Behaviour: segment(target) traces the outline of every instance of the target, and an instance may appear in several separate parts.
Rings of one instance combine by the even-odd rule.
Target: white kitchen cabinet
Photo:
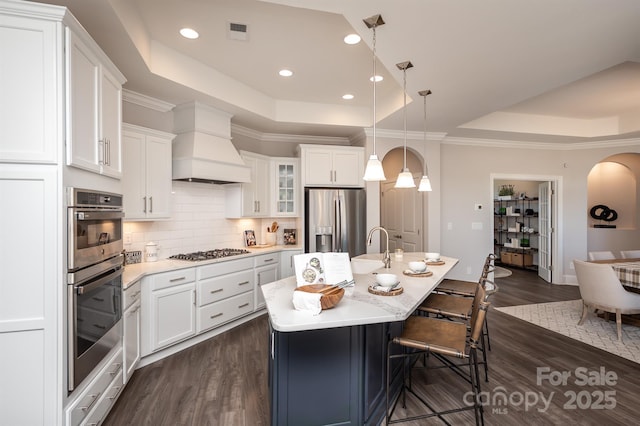
[[[279,279],[279,265],[280,253],[274,253],[261,255],[254,258],[255,264],[255,310],[259,310],[264,308],[266,304],[260,286],[273,282]]]
[[[172,155],[171,157],[172,140],[176,135],[123,123],[122,141],[123,155],[123,165],[122,182],[124,202],[125,219],[157,219],[170,217],[170,202],[172,177],[171,170]]]
[[[293,259],[294,256],[302,253],[302,250],[284,250],[280,252],[280,266],[279,277],[280,279],[295,275],[295,271]]]
[[[143,278],[142,295],[143,304],[142,317],[142,355],[144,356],[175,343],[186,339],[196,334],[195,320],[196,316],[196,297],[195,268],[188,268],[154,275],[149,278],[148,284]]]
[[[122,348],[118,347],[109,357],[109,359],[98,372],[88,385],[77,394],[66,410],[66,426],[72,426],[98,424],[103,421],[106,416],[124,387],[122,370],[123,366],[122,361]]]
[[[54,20],[36,19],[29,17],[26,11],[25,16],[6,14],[0,15],[0,59],[2,57],[0,85],[2,100],[0,107],[0,162],[13,162],[55,164],[58,160],[57,156],[60,139],[60,129],[58,105],[56,101],[61,80],[55,68],[57,62],[61,56],[60,38]]]
[[[82,33],[78,34],[67,27],[66,32],[66,43],[67,59],[66,63],[67,111],[67,164],[75,167],[119,179],[122,173],[121,142],[122,102],[122,85],[126,80],[123,76],[99,48],[92,39]]]
[[[254,260],[249,257],[202,266],[197,269],[198,312],[197,319],[197,332],[200,333],[254,311],[254,289],[255,285],[254,268]]]
[[[364,182],[362,178],[364,174],[364,148],[358,147],[330,146],[308,145],[299,145],[300,154],[304,172],[304,186],[355,187],[364,187]]]
[[[125,289],[123,297],[123,381],[126,385],[141,358],[141,344],[140,340],[141,324],[141,283],[139,281]]]
[[[268,217],[271,213],[270,207],[271,191],[270,158],[262,155],[244,151],[240,151],[241,156],[246,166],[250,168],[251,182],[247,183],[225,185],[226,199],[226,216],[230,218],[249,217]]]
[[[299,160],[288,158],[271,158],[273,182],[272,187],[272,209],[273,211],[272,216],[279,217],[295,217],[299,215],[300,182],[299,175]]]

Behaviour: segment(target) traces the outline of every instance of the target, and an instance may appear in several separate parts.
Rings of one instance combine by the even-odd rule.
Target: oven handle
[[[123,272],[121,268],[117,268],[117,269],[107,275],[102,277],[95,281],[92,281],[86,284],[76,285],[75,287],[77,294],[81,295],[88,291],[90,291],[103,285],[107,282],[110,281],[118,276],[122,275]]]
[[[74,216],[78,221],[87,220],[96,220],[113,219],[124,218],[124,212],[120,211],[98,211],[90,210],[92,211],[81,210],[77,210],[74,212]]]

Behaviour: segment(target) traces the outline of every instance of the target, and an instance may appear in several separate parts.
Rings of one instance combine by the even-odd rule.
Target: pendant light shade
[[[413,67],[412,63],[408,61],[396,64],[399,69],[403,71],[404,105],[403,110],[404,132],[404,155],[403,168],[398,176],[394,188],[415,188],[415,183],[412,174],[408,168],[406,163],[407,141],[407,136],[406,109],[407,105],[406,96],[406,69]]]
[[[418,191],[421,192],[427,192],[432,191],[432,187],[429,179],[427,175],[423,175],[421,179],[419,184]]]
[[[369,158],[367,163],[363,180],[368,181],[382,181],[386,180],[382,166],[382,165],[376,153],[376,123],[377,119],[376,112],[376,61],[376,28],[385,23],[380,14],[369,17],[363,20],[366,26],[373,30],[373,41],[372,45],[373,57],[373,74],[371,79],[373,86],[373,153]]]
[[[381,162],[376,154],[371,154],[367,163],[363,180],[368,181],[382,181],[386,180]]]
[[[413,176],[408,168],[404,168],[402,172],[398,176],[396,181],[395,188],[414,188],[416,187]]]
[[[425,154],[424,159],[425,169],[424,174],[421,179],[418,189],[419,192],[425,192],[432,191],[431,183],[428,177],[427,160],[426,152],[426,148],[427,140],[426,142],[427,125],[426,102],[426,97],[432,93],[429,89],[418,92],[420,96],[423,96],[424,102],[424,144]]]

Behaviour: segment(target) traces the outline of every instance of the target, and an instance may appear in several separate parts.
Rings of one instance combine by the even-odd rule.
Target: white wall
[[[153,241],[159,245],[159,258],[165,258],[175,254],[219,248],[240,248],[244,246],[243,230],[250,229],[255,231],[258,243],[263,243],[267,228],[275,219],[278,223],[277,244],[283,244],[283,229],[288,228],[300,228],[295,218],[225,219],[225,198],[224,185],[217,185],[189,182],[174,181],[172,187],[171,208],[172,214],[171,219],[146,222],[124,222],[124,234],[131,233],[132,244],[125,245],[125,250],[130,251],[140,250],[144,252],[144,244]]]
[[[492,206],[493,190],[490,184],[491,174],[527,175],[532,179],[547,180],[551,176],[559,176],[561,181],[558,203],[561,210],[557,230],[561,245],[557,253],[562,257],[554,261],[554,282],[564,282],[573,281],[575,273],[571,268],[571,262],[574,258],[587,259],[587,176],[595,164],[610,155],[622,152],[640,152],[639,141],[604,142],[600,144],[581,144],[573,146],[561,145],[556,149],[516,143],[516,147],[499,146],[495,144],[471,143],[464,141],[449,140],[443,143],[441,149],[441,190],[442,219],[441,223],[442,241],[441,252],[460,258],[460,263],[452,272],[452,278],[473,279],[478,278],[485,256],[493,250],[492,221],[493,212],[489,209],[479,212],[473,210],[474,202]],[[471,222],[483,222],[482,231],[471,231]],[[450,222],[452,229],[447,229]],[[600,146],[612,145],[606,148]]]

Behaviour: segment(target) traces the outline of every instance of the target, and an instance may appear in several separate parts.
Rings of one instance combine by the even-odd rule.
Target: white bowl
[[[439,260],[440,256],[440,253],[436,252],[426,252],[425,255],[426,259],[429,260]]]
[[[388,273],[378,273],[380,274],[376,274],[376,282],[377,284],[382,286],[389,287],[393,286],[398,283],[398,279],[397,275]]]
[[[410,261],[408,264],[411,271],[419,273],[419,272],[423,272],[427,269],[427,265],[422,261]]]

